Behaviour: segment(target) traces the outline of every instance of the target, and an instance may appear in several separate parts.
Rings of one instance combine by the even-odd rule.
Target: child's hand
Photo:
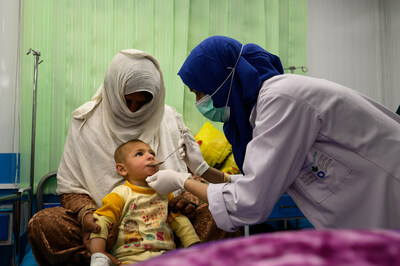
[[[107,253],[104,254],[110,259],[113,264],[119,266],[117,265],[121,265],[121,262],[113,256],[111,254]]]

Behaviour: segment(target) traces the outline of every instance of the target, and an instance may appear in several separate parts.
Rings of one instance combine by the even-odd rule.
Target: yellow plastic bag
[[[235,162],[234,157],[232,152],[227,158],[222,165],[220,170],[230,175],[239,174],[240,172],[238,167]]]
[[[232,153],[232,148],[231,146],[225,137],[225,135],[214,127],[210,122],[206,122],[195,137],[196,140],[200,146],[201,151],[204,159],[208,165],[218,169],[229,155]]]

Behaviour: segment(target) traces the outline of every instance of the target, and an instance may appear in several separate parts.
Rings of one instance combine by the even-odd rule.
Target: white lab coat
[[[210,210],[218,226],[222,229],[232,231],[243,225],[259,223],[265,220],[282,194],[287,191],[310,222],[317,228],[400,228],[400,116],[358,92],[335,83],[325,80],[289,74],[276,76],[264,82],[250,117],[250,122],[253,127],[253,138],[247,147],[243,168],[245,175],[233,175],[231,184],[210,184],[207,191]]]

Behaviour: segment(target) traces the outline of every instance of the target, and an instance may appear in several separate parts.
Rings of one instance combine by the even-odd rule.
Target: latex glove
[[[173,170],[167,169],[165,170],[161,170],[159,171],[155,174],[146,178],[146,180],[150,187],[154,188],[155,190],[161,194],[165,194],[166,195],[175,191],[179,189],[184,189],[184,185],[185,181],[189,178],[191,178],[191,174],[187,173],[180,173]]]
[[[181,159],[183,160],[194,175],[200,176],[210,167],[204,160],[201,152],[200,147],[194,137],[188,132],[183,134],[183,135],[179,142],[180,149],[179,150]]]

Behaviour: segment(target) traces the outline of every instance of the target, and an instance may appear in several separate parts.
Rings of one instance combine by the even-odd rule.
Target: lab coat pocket
[[[351,170],[330,155],[314,147],[313,147],[308,154],[299,176],[295,182],[316,201],[320,203],[329,197],[333,193],[338,190],[339,187],[348,176],[350,174]]]

